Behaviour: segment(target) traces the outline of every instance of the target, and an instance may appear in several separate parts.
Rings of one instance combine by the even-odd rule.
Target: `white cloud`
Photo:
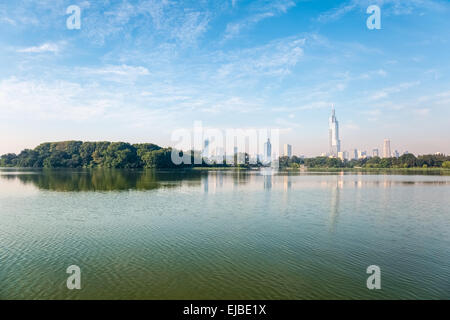
[[[4,22],[13,26],[16,26],[17,25],[16,21],[8,17],[4,16],[2,17],[0,17],[0,22]]]
[[[17,52],[22,53],[46,53],[44,52],[58,53],[60,50],[60,44],[52,43],[44,43],[43,45],[30,47],[17,50]]]
[[[125,65],[115,66],[111,65],[102,68],[92,69],[84,69],[86,73],[94,74],[99,75],[112,75],[130,77],[134,77],[148,75],[150,74],[148,69],[144,67],[140,66],[136,67]]]
[[[0,108],[2,116],[8,119],[15,119],[20,115],[21,122],[27,119],[51,119],[73,121],[108,119],[117,119],[121,121],[128,119],[139,121],[142,117],[146,118],[150,116],[165,115],[162,111],[146,108],[143,102],[135,92],[104,87],[91,83],[82,84],[68,81],[56,81],[47,82],[39,80],[28,80],[13,78],[0,81]]]

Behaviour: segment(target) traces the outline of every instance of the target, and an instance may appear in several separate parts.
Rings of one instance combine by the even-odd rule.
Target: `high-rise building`
[[[376,147],[374,150],[373,148],[372,155],[374,157],[379,157],[379,151]]]
[[[289,158],[293,157],[292,156],[292,146],[289,144],[284,144],[284,153],[283,155],[288,157]]]
[[[271,160],[272,148],[271,143],[269,138],[265,144],[264,142],[264,156],[263,154],[264,159],[266,162],[270,162]]]
[[[396,150],[395,149],[392,155],[393,157],[398,158],[400,157],[398,156],[400,156],[398,151]]]
[[[384,142],[383,152],[383,156],[384,158],[388,158],[391,157],[391,152],[390,141],[389,139],[385,139]]]
[[[337,157],[340,150],[339,128],[339,124],[335,115],[335,110],[333,105],[332,107],[332,111],[331,115],[329,119],[329,151],[331,156]]]
[[[358,150],[356,149],[353,150],[353,155],[352,159],[353,159],[357,160],[358,158]]]

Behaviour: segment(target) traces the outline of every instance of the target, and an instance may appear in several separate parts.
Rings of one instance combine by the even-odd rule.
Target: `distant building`
[[[335,115],[335,110],[333,105],[332,107],[332,111],[331,115],[329,119],[329,151],[331,156],[337,157],[339,152],[340,152],[340,145],[341,143],[339,137],[339,124]]]
[[[402,154],[405,155],[410,154],[408,153],[410,152],[406,151]]]
[[[272,146],[269,138],[265,144],[264,142],[264,155],[263,153],[264,161],[267,162],[271,162]]]
[[[383,152],[383,156],[384,158],[388,158],[391,157],[391,152],[390,141],[389,139],[385,139],[384,141]]]
[[[398,158],[400,157],[398,156],[400,156],[398,151],[396,150],[395,149],[392,155],[393,157]]]
[[[358,151],[359,150],[355,149],[354,148],[353,153],[352,159],[353,159],[357,160],[358,158]]]
[[[339,152],[338,154],[338,158],[343,161],[348,159],[348,152],[346,151],[342,151],[344,152]]]
[[[292,146],[289,144],[284,144],[284,153],[283,155],[288,157],[289,158],[293,157],[292,156]]]
[[[209,143],[210,143],[208,139],[205,139],[204,142],[204,146],[202,152],[202,157],[205,158],[209,158],[210,156]]]
[[[367,158],[367,152],[365,151],[358,150],[358,155],[357,153],[358,159],[362,159]]]
[[[372,154],[373,157],[379,157],[379,151],[376,147],[376,149],[373,149]]]

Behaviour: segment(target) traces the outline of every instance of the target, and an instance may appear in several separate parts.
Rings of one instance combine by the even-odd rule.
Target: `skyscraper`
[[[391,155],[390,140],[389,139],[385,139],[384,142],[383,152],[383,156],[384,158],[388,158],[392,156]]]
[[[289,158],[293,157],[292,156],[292,146],[289,144],[284,144],[284,153],[283,155],[288,157]]]
[[[271,160],[272,148],[271,143],[269,138],[265,144],[264,142],[264,156],[263,154],[264,159],[266,162],[270,162]]]
[[[330,151],[329,151],[331,156],[337,157],[340,150],[339,128],[339,124],[335,115],[335,114],[334,104],[332,107],[332,111],[331,115],[329,119],[329,147]]]

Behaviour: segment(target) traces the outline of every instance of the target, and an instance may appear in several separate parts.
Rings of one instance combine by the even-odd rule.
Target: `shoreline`
[[[120,168],[98,167],[93,167],[89,168],[83,167],[72,168],[62,167],[51,168],[41,167],[0,167],[0,170],[56,170],[54,171],[63,170],[119,170],[142,171],[152,170],[161,171],[254,171],[269,170],[274,168],[268,167],[194,167],[172,168]],[[356,168],[328,168],[324,167],[308,168],[295,168],[286,167],[274,169],[274,170],[284,172],[334,172],[332,173],[341,172],[370,172],[374,173],[393,172],[418,173],[439,173],[450,174],[450,169],[437,167],[427,168],[414,167],[410,168],[362,168],[364,167]]]

